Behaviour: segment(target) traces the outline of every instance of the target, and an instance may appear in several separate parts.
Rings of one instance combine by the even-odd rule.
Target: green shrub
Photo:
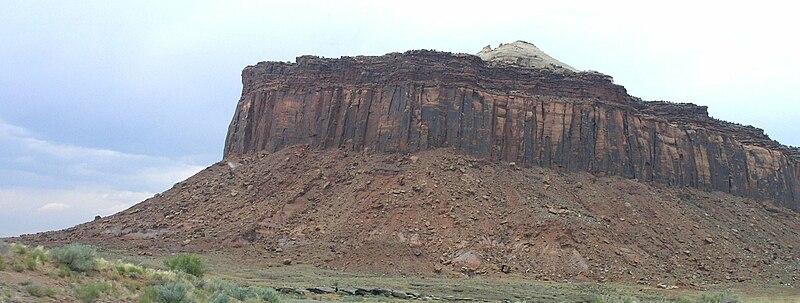
[[[729,292],[720,292],[722,293],[710,294],[702,294],[697,298],[696,302],[705,303],[740,303],[741,301],[733,294]]]
[[[24,271],[26,266],[20,263],[15,263],[13,266],[13,270],[20,273]]]
[[[35,270],[37,267],[37,262],[35,259],[31,258],[26,258],[26,260],[25,264],[27,269],[30,270]]]
[[[253,296],[247,287],[234,287],[232,288],[227,290],[226,293],[227,295],[236,299],[240,301],[242,301]]]
[[[6,267],[6,264],[4,259],[3,256],[0,255],[0,271],[5,271]]]
[[[52,288],[48,287],[43,288],[39,286],[32,283],[30,283],[25,286],[25,290],[31,295],[35,297],[45,297],[43,296],[53,297],[55,296],[55,292]]]
[[[211,278],[213,279],[206,280],[202,287],[205,290],[212,293],[225,292],[233,288],[237,287],[237,285],[229,281],[224,280],[216,278]]]
[[[59,265],[65,265],[71,270],[79,272],[85,272],[94,270],[98,267],[95,258],[96,251],[93,247],[77,243],[75,243],[59,248],[55,248],[51,250],[52,259]]]
[[[274,289],[270,288],[261,287],[255,286],[251,286],[250,289],[255,294],[255,298],[264,302],[275,303],[280,302],[281,298],[280,293]]]
[[[192,302],[187,296],[187,286],[180,282],[168,282],[164,284],[148,287],[145,291],[142,299],[142,303],[185,303]]]
[[[41,287],[40,286],[31,284],[26,286],[25,287],[26,292],[35,297],[41,297],[43,296]]]
[[[130,264],[122,264],[124,265],[119,265],[115,268],[119,274],[123,276],[127,276],[131,278],[137,279],[143,276],[145,271],[141,268]]]
[[[259,302],[272,302],[270,303],[280,302],[281,298],[280,293],[273,289],[256,286],[240,286],[232,282],[216,278],[212,278],[201,283],[199,282],[195,284],[207,292],[211,293],[211,302],[228,302],[232,299],[240,301],[255,300]]]
[[[75,290],[78,297],[82,302],[87,303],[95,302],[99,298],[101,294],[109,291],[111,287],[109,284],[103,283],[97,284],[89,284],[83,285],[79,287]]]
[[[63,264],[59,264],[58,267],[58,276],[62,278],[70,277],[72,274],[73,273],[68,266]]]
[[[212,297],[212,299],[208,302],[215,303],[230,303],[231,301],[230,297],[225,294],[221,292],[213,294]]]
[[[25,259],[26,268],[30,270],[35,270],[41,265],[43,266],[48,259],[48,255],[42,246],[38,246],[37,248],[29,252],[29,253]]]
[[[198,256],[188,254],[182,253],[172,259],[165,261],[165,264],[172,270],[176,270],[184,272],[192,275],[196,277],[201,277],[204,275],[205,267],[204,265]]]
[[[22,256],[26,255],[29,251],[28,247],[24,245],[20,244],[12,244],[11,247],[15,254]]]
[[[265,288],[256,286],[250,286],[248,287],[236,287],[229,289],[226,293],[227,295],[236,299],[240,301],[245,301],[251,299],[273,303],[280,301],[280,296],[278,292],[273,289],[269,288]]]
[[[42,264],[43,264],[48,261],[49,261],[49,256],[47,252],[44,248],[43,246],[37,246],[31,253],[30,257],[36,260]]]
[[[132,292],[134,292],[138,291],[141,287],[141,286],[139,283],[131,281],[124,281],[122,282],[124,286],[125,287]]]
[[[637,303],[639,302],[637,298],[628,296],[625,296],[621,298],[622,302],[623,303]]]

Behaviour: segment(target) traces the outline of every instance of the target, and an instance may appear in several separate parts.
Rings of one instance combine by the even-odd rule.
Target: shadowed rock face
[[[563,69],[539,69],[487,63],[476,56],[429,51],[411,51],[380,56],[364,56],[330,59],[307,56],[297,58],[297,63],[263,62],[243,70],[243,91],[227,135],[225,156],[259,152],[273,152],[289,145],[306,144],[314,148],[340,148],[369,151],[410,152],[441,147],[452,147],[472,155],[529,166],[535,165],[567,171],[586,171],[601,175],[619,175],[644,181],[728,192],[738,195],[771,200],[780,205],[800,210],[800,152],[769,139],[761,129],[710,119],[705,106],[659,102],[643,102],[631,96],[608,76],[592,72],[574,72]]]

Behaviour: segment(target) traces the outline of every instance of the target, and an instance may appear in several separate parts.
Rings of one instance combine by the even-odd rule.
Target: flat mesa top
[[[524,41],[519,40],[515,42],[507,44],[501,44],[496,48],[492,49],[489,44],[476,54],[483,60],[488,62],[505,64],[531,68],[546,68],[558,70],[562,69],[578,72],[576,69],[551,57],[532,44]]]

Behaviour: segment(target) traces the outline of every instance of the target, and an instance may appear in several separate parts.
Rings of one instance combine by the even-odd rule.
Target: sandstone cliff
[[[592,72],[575,72],[565,69],[530,68],[488,63],[477,56],[422,50],[376,56],[343,57],[338,59],[301,56],[296,63],[262,62],[243,70],[243,91],[228,132],[224,156],[274,151],[290,145],[306,144],[314,148],[340,148],[369,151],[407,152],[450,146],[470,155],[528,166],[541,166],[566,171],[586,171],[599,175],[619,175],[644,181],[722,191],[744,196],[765,199],[796,210],[800,209],[800,152],[769,139],[762,130],[709,118],[706,107],[665,102],[644,102],[631,96],[608,76]]]

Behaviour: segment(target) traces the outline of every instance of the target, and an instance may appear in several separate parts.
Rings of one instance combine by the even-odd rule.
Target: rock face
[[[303,55],[294,63],[262,62],[244,69],[242,95],[229,128],[224,156],[261,152],[273,152],[290,145],[305,144],[317,149],[338,148],[363,151],[409,152],[444,147],[452,147],[470,155],[527,166],[539,166],[572,172],[585,171],[600,175],[618,175],[643,181],[727,192],[737,195],[770,200],[779,205],[800,209],[800,152],[769,139],[762,130],[710,118],[704,106],[663,102],[645,102],[631,96],[608,76],[594,72],[575,72],[568,68],[531,68],[507,63],[509,56],[499,56],[497,61],[487,62],[477,56],[422,50],[376,56],[343,57],[337,60]]]

